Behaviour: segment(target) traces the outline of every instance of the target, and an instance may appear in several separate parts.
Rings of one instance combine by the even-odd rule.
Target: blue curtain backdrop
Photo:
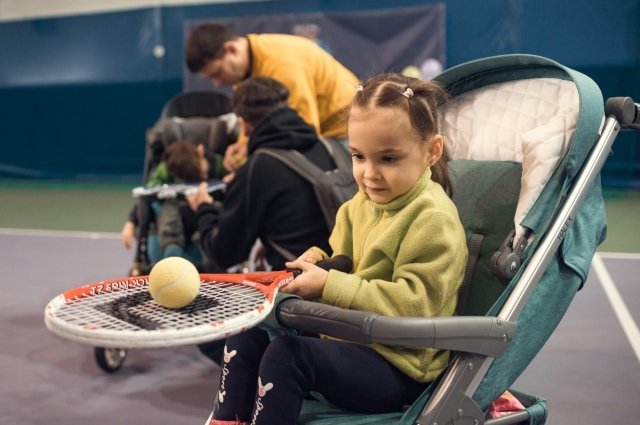
[[[282,0],[152,8],[99,14],[0,23],[0,176],[46,178],[92,179],[140,179],[142,174],[145,130],[156,121],[165,102],[182,90],[184,27],[186,21],[269,15],[377,11],[391,9],[388,0]],[[436,1],[397,0],[392,7],[401,8],[443,4],[445,11],[446,44],[444,56],[448,67],[478,58],[509,53],[529,53],[548,57],[587,74],[599,84],[605,97],[625,95],[640,98],[640,0],[582,0],[488,0],[480,2],[461,0]],[[604,174],[604,185],[629,186],[634,176],[639,187],[638,134],[629,132],[619,136],[614,147],[615,155],[606,163]],[[164,54],[154,55],[155,46],[164,47]]]

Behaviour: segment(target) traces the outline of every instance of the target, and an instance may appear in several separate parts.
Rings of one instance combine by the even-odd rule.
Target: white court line
[[[120,239],[120,233],[98,232],[66,231],[30,229],[22,229],[0,228],[0,235],[32,236],[43,237],[68,237],[75,238],[98,239]]]
[[[623,259],[640,260],[640,253],[627,253],[607,252],[598,252],[597,254],[602,258],[619,259]]]
[[[621,296],[614,283],[599,254],[600,253],[596,253],[592,262],[592,266],[605,292],[630,343],[639,361],[640,361],[640,332]]]

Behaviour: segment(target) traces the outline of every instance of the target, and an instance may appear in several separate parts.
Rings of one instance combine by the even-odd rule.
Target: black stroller
[[[153,127],[147,130],[144,168],[143,173],[143,183],[147,183],[154,168],[158,165],[167,146],[177,140],[185,140],[196,144],[203,144],[206,151],[223,155],[228,145],[236,141],[239,131],[235,115],[231,112],[230,97],[222,91],[199,91],[179,94],[169,101],[162,110],[160,117]],[[139,237],[134,263],[129,274],[133,276],[148,274],[152,266],[159,258],[154,253],[154,244],[158,243],[153,232],[154,214],[151,207],[152,203],[160,199],[175,196],[174,192],[158,191],[154,193],[137,197],[136,212]]]
[[[143,184],[147,182],[153,170],[161,160],[163,152],[169,144],[177,140],[184,140],[197,144],[202,144],[210,152],[223,155],[228,145],[236,141],[239,133],[236,116],[231,111],[230,96],[221,91],[196,91],[178,94],[166,103],[157,122],[146,132],[146,144],[143,177]],[[159,245],[155,229],[155,215],[152,208],[153,202],[177,195],[169,191],[145,191],[150,193],[139,196],[134,188],[133,195],[138,199],[135,207],[139,240],[137,246],[133,264],[129,272],[130,276],[148,275],[155,262],[159,260]],[[126,349],[95,347],[95,356],[97,364],[107,373],[112,373],[118,370],[123,364],[127,354]]]

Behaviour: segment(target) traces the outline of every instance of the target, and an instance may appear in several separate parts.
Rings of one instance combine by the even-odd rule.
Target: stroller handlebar
[[[614,116],[620,125],[622,131],[627,130],[640,130],[640,104],[636,103],[629,97],[614,97],[607,99],[605,106],[605,116]]]

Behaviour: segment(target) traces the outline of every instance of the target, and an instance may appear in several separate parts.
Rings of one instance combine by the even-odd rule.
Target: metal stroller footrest
[[[403,347],[408,346],[412,347],[435,348],[468,352],[498,358],[503,354],[515,333],[516,323],[493,317],[449,317],[427,318],[382,316],[375,313],[349,310],[323,304],[295,299],[286,299],[276,307],[276,317],[281,324],[288,327],[325,334],[334,337],[365,344],[372,343]]]

